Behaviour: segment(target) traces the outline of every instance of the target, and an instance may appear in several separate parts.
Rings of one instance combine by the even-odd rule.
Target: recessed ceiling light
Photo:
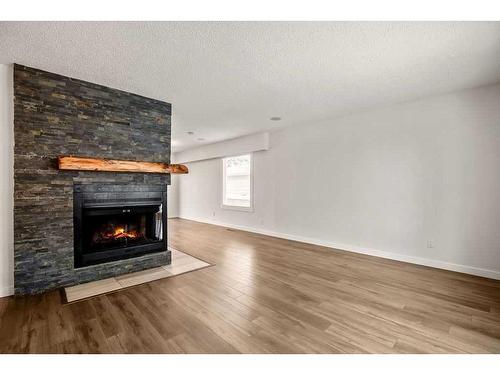
[[[271,117],[270,120],[273,121],[280,121],[281,119],[281,117]]]
[[[194,132],[193,131],[192,131],[185,132],[189,135],[194,135]]]

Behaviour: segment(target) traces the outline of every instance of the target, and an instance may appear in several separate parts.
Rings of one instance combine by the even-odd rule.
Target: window
[[[251,176],[251,154],[243,155],[225,158],[223,160],[223,206],[227,207],[245,209],[251,209],[252,205]]]

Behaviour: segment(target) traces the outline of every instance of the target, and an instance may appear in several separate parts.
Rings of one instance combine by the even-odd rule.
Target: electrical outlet
[[[427,243],[427,248],[434,248],[434,241],[432,240],[428,240]]]
[[[215,217],[216,216],[216,212],[214,210],[213,212],[213,216]]]

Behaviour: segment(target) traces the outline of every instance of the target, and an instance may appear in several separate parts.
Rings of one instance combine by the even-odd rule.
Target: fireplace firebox
[[[166,232],[166,192],[163,187],[153,186],[143,186],[137,187],[110,185],[88,187],[83,185],[74,185],[74,230],[75,268],[77,268],[135,257],[150,253],[167,251]]]

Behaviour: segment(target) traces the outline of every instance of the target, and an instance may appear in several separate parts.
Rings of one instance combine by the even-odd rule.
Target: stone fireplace
[[[135,161],[170,162],[170,131],[171,105],[165,102],[24,66],[14,65],[14,130],[15,140],[14,163],[14,273],[16,294],[31,294],[169,264],[171,255],[167,248],[166,213],[166,188],[170,181],[170,174],[81,171],[58,170],[57,159],[59,155],[70,155]]]

